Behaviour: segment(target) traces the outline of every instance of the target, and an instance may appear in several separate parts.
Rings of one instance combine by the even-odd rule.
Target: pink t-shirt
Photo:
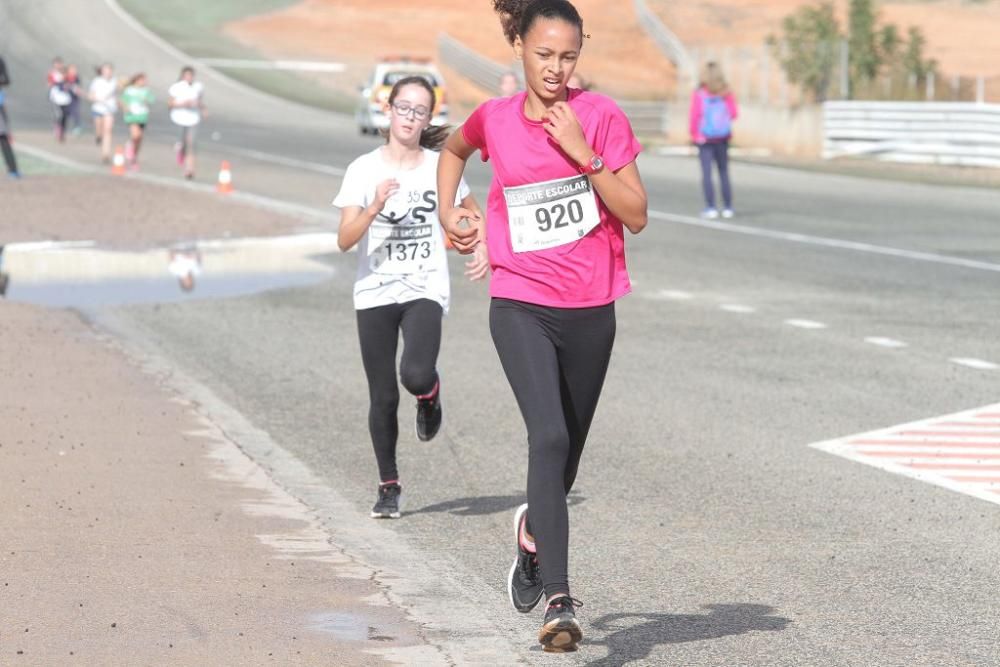
[[[692,140],[697,144],[725,141],[730,140],[729,136],[712,139],[708,139],[701,134],[701,126],[704,113],[705,100],[712,94],[703,86],[695,90],[692,94],[689,110],[689,130]],[[730,92],[722,96],[728,110],[731,121],[735,121],[739,114],[738,106],[734,95]]]
[[[538,121],[529,120],[522,111],[527,95],[523,92],[513,96],[489,100],[477,108],[462,127],[464,140],[481,150],[483,161],[492,160],[493,176],[487,207],[487,234],[492,276],[490,287],[491,296],[551,307],[579,308],[605,305],[632,291],[625,261],[623,225],[597,196],[600,223],[579,240],[549,249],[515,253],[512,248],[504,188],[542,182],[579,175],[581,171],[576,162],[564,154]],[[568,102],[579,119],[590,147],[604,158],[606,168],[616,171],[634,161],[641,150],[627,117],[611,98],[595,93],[570,88]]]

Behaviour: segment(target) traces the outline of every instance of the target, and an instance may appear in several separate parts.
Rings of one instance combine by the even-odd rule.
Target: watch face
[[[592,171],[598,171],[604,167],[604,163],[603,159],[599,156],[594,156],[591,160],[591,164],[590,166]]]

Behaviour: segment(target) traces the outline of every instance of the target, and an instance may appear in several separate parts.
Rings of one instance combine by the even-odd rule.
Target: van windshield
[[[393,71],[386,73],[382,85],[391,87],[396,84],[399,80],[412,76],[420,76],[429,82],[433,88],[440,85],[435,76],[428,72],[411,71]]]

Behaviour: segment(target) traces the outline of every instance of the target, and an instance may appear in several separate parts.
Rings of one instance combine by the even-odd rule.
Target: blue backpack
[[[708,95],[703,98],[703,113],[700,126],[700,133],[707,139],[723,139],[731,135],[732,119],[728,107],[724,98],[716,95]]]

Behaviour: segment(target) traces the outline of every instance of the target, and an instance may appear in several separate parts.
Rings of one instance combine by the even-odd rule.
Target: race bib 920
[[[512,248],[515,253],[536,251],[560,246],[579,240],[600,223],[600,216],[591,182],[586,174],[539,183],[503,188],[507,206]]]

